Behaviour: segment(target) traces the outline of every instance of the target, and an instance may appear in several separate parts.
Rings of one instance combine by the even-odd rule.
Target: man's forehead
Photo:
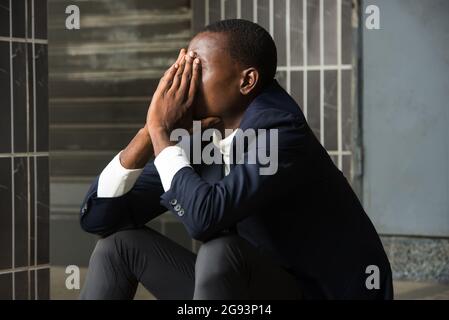
[[[188,50],[191,50],[196,52],[200,58],[212,58],[218,53],[223,53],[224,50],[226,50],[226,43],[224,34],[216,33],[205,32],[199,34],[192,39],[189,44]]]

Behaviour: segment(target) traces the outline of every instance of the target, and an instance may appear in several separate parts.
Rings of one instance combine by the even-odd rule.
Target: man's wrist
[[[175,144],[174,142],[170,141],[170,135],[166,128],[165,128],[161,126],[149,126],[148,129],[149,135],[150,135],[153,146],[154,151],[154,155],[157,157],[160,152],[167,147]]]

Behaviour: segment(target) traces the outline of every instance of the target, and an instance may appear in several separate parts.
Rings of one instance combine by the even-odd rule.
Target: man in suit
[[[92,185],[81,208],[81,226],[85,231],[101,235],[90,261],[87,278],[80,297],[84,299],[131,299],[139,281],[159,299],[391,299],[393,295],[391,269],[379,237],[346,179],[334,164],[309,127],[299,107],[274,79],[277,64],[276,47],[271,37],[262,27],[247,21],[234,19],[217,22],[207,27],[193,38],[187,51],[181,50],[179,57],[163,76],[152,98],[145,125],[127,146],[109,164]],[[192,237],[202,242],[197,256],[144,224],[169,209],[185,227]],[[169,135],[177,128],[190,129],[193,120],[201,120],[204,128],[213,126],[216,130],[209,141],[203,141],[199,151],[192,147],[195,134],[173,142]],[[208,146],[220,155],[218,163],[190,161]],[[262,174],[262,169],[272,165],[252,156],[262,149],[275,158],[274,170],[268,174]],[[257,139],[245,139],[245,132],[257,132]],[[244,141],[242,149],[238,147],[238,141]],[[228,132],[227,137],[220,139],[221,134]]]

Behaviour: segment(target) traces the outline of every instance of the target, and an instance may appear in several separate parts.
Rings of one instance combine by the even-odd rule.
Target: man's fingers
[[[185,63],[184,71],[182,75],[181,83],[178,92],[178,94],[186,100],[189,98],[186,95],[188,92],[190,86],[190,82],[192,77],[192,65],[195,57],[195,53],[191,50],[185,57],[186,62]]]
[[[189,107],[192,103],[198,87],[199,85],[201,68],[200,59],[196,58],[193,63],[193,69],[190,84],[189,90],[188,93],[187,104]]]
[[[169,69],[167,69],[160,81],[157,90],[165,92],[165,91],[169,90],[172,84],[173,80],[174,77],[179,68],[180,64],[182,61],[185,54],[185,50],[183,47],[180,51],[176,61],[173,65],[171,65]]]
[[[170,88],[171,90],[176,91],[180,85],[182,77],[185,67],[186,63],[185,56],[184,54],[181,58],[179,63],[178,64],[178,69],[175,75],[174,76],[173,83],[172,83]]]

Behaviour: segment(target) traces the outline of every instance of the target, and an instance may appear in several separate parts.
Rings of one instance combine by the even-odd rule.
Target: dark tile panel
[[[320,65],[320,36],[319,1],[307,1],[307,47],[308,51],[307,56],[308,65]]]
[[[225,1],[225,19],[236,19],[237,17],[237,0],[229,0]]]
[[[49,168],[48,157],[37,157],[37,175],[36,177],[38,182],[37,187],[37,232],[36,236],[37,246],[37,264],[45,264],[49,263]]]
[[[29,207],[30,213],[29,226],[30,236],[29,240],[30,258],[30,265],[35,264],[35,214],[36,216],[35,203],[36,196],[35,187],[35,164],[36,158],[32,156],[29,160],[29,165],[30,171],[29,169],[30,179],[29,178],[30,187],[29,185],[30,191],[29,197],[30,209]]]
[[[351,179],[352,161],[353,160],[352,156],[348,155],[344,155],[342,159],[342,171],[346,178],[350,181]]]
[[[49,118],[48,111],[48,58],[47,45],[43,44],[35,44],[35,57],[34,55],[36,70],[36,78],[35,82],[36,90],[35,88],[36,95],[35,99],[36,103],[36,121],[37,125],[36,130],[37,137],[36,138],[36,151],[48,151],[49,138],[48,133]]]
[[[13,37],[24,38],[25,36],[26,23],[26,19],[25,0],[13,0],[12,2],[11,0],[12,8],[12,35]]]
[[[205,23],[205,7],[204,0],[192,0],[192,29],[194,33],[196,33],[204,27]]]
[[[209,23],[212,23],[221,20],[221,5],[220,0],[209,0]]]
[[[0,105],[0,153],[7,153],[11,152],[11,110],[10,69],[10,46],[9,42],[0,41],[0,93],[1,91]],[[1,7],[0,10],[1,13]]]
[[[28,125],[28,151],[35,151],[34,144],[35,129],[34,126],[34,81],[35,67],[33,63],[33,44],[28,42],[27,46],[27,50],[28,78],[28,120],[29,118]]]
[[[338,93],[337,88],[337,70],[331,70],[327,71],[324,71],[324,145],[327,150],[338,150],[338,128],[337,113],[338,115],[337,100]]]
[[[37,272],[37,289],[38,295],[37,299],[40,300],[48,300],[50,297],[50,271],[49,267],[44,269],[39,269],[35,272]]]
[[[307,106],[307,113],[308,121],[309,125],[318,139],[319,141],[320,135],[320,71],[309,71],[307,74],[307,97],[308,101]]]
[[[47,39],[47,0],[34,0],[34,9],[35,17],[34,21],[35,21],[34,25],[35,31],[35,38],[42,39]],[[65,9],[64,11],[61,12],[65,12]]]
[[[292,66],[302,66],[304,63],[303,58],[303,31],[304,33],[303,24],[303,1],[307,0],[298,0],[296,1],[291,1],[290,4],[290,42],[291,54],[290,52]]]
[[[27,152],[27,91],[26,58],[26,44],[22,43],[14,42],[12,46],[13,62],[13,90],[14,112],[14,152]]]
[[[282,87],[286,90],[286,84],[287,78],[286,80],[287,75],[286,71],[277,71],[275,77],[276,79]]]
[[[8,269],[12,267],[12,232],[11,228],[12,224],[12,182],[11,158],[0,158],[0,270],[4,269]],[[0,289],[1,291],[1,284]]]
[[[323,32],[324,38],[324,65],[332,64],[334,65],[338,63],[337,58],[337,1],[324,1],[324,17],[323,24],[324,28]]]
[[[15,295],[14,299],[17,300],[28,300],[29,288],[29,271],[23,271],[19,272],[15,272],[14,274],[15,288]]]
[[[9,37],[10,35],[10,13],[9,0],[0,0],[0,36]]]
[[[304,85],[303,72],[301,71],[292,71],[291,74],[291,94],[292,96],[304,112],[304,95],[303,93],[304,89]]]
[[[353,146],[352,139],[353,119],[353,115],[351,97],[351,92],[352,70],[343,70],[342,73],[342,126],[342,146],[343,150],[352,150]]]
[[[278,66],[284,66],[287,64],[286,59],[287,59],[286,54],[286,17],[285,19],[286,11],[286,0],[278,0],[273,3],[274,10],[273,15],[273,37],[277,47],[278,62]]]
[[[33,36],[32,31],[33,33],[33,18],[32,20],[33,12],[33,0],[25,0],[26,2],[26,36],[31,39]]]
[[[0,274],[0,300],[11,300],[12,298],[12,273],[7,273],[9,274]]]
[[[246,20],[253,21],[254,21],[253,6],[253,1],[241,1],[241,18]]]
[[[257,23],[263,27],[268,31],[269,31],[269,0],[258,0],[257,7]]]
[[[35,287],[36,271],[34,270],[30,270],[30,281],[29,285],[30,293],[30,300],[35,300]]]
[[[352,31],[353,33],[352,24],[352,0],[343,0],[342,3],[342,64],[352,64],[352,53],[353,49],[352,40]]]
[[[28,256],[28,208],[29,204],[28,197],[28,159],[25,157],[20,157],[18,158],[14,158],[14,225],[15,233],[14,231],[15,245],[15,267],[23,267],[29,265]]]

